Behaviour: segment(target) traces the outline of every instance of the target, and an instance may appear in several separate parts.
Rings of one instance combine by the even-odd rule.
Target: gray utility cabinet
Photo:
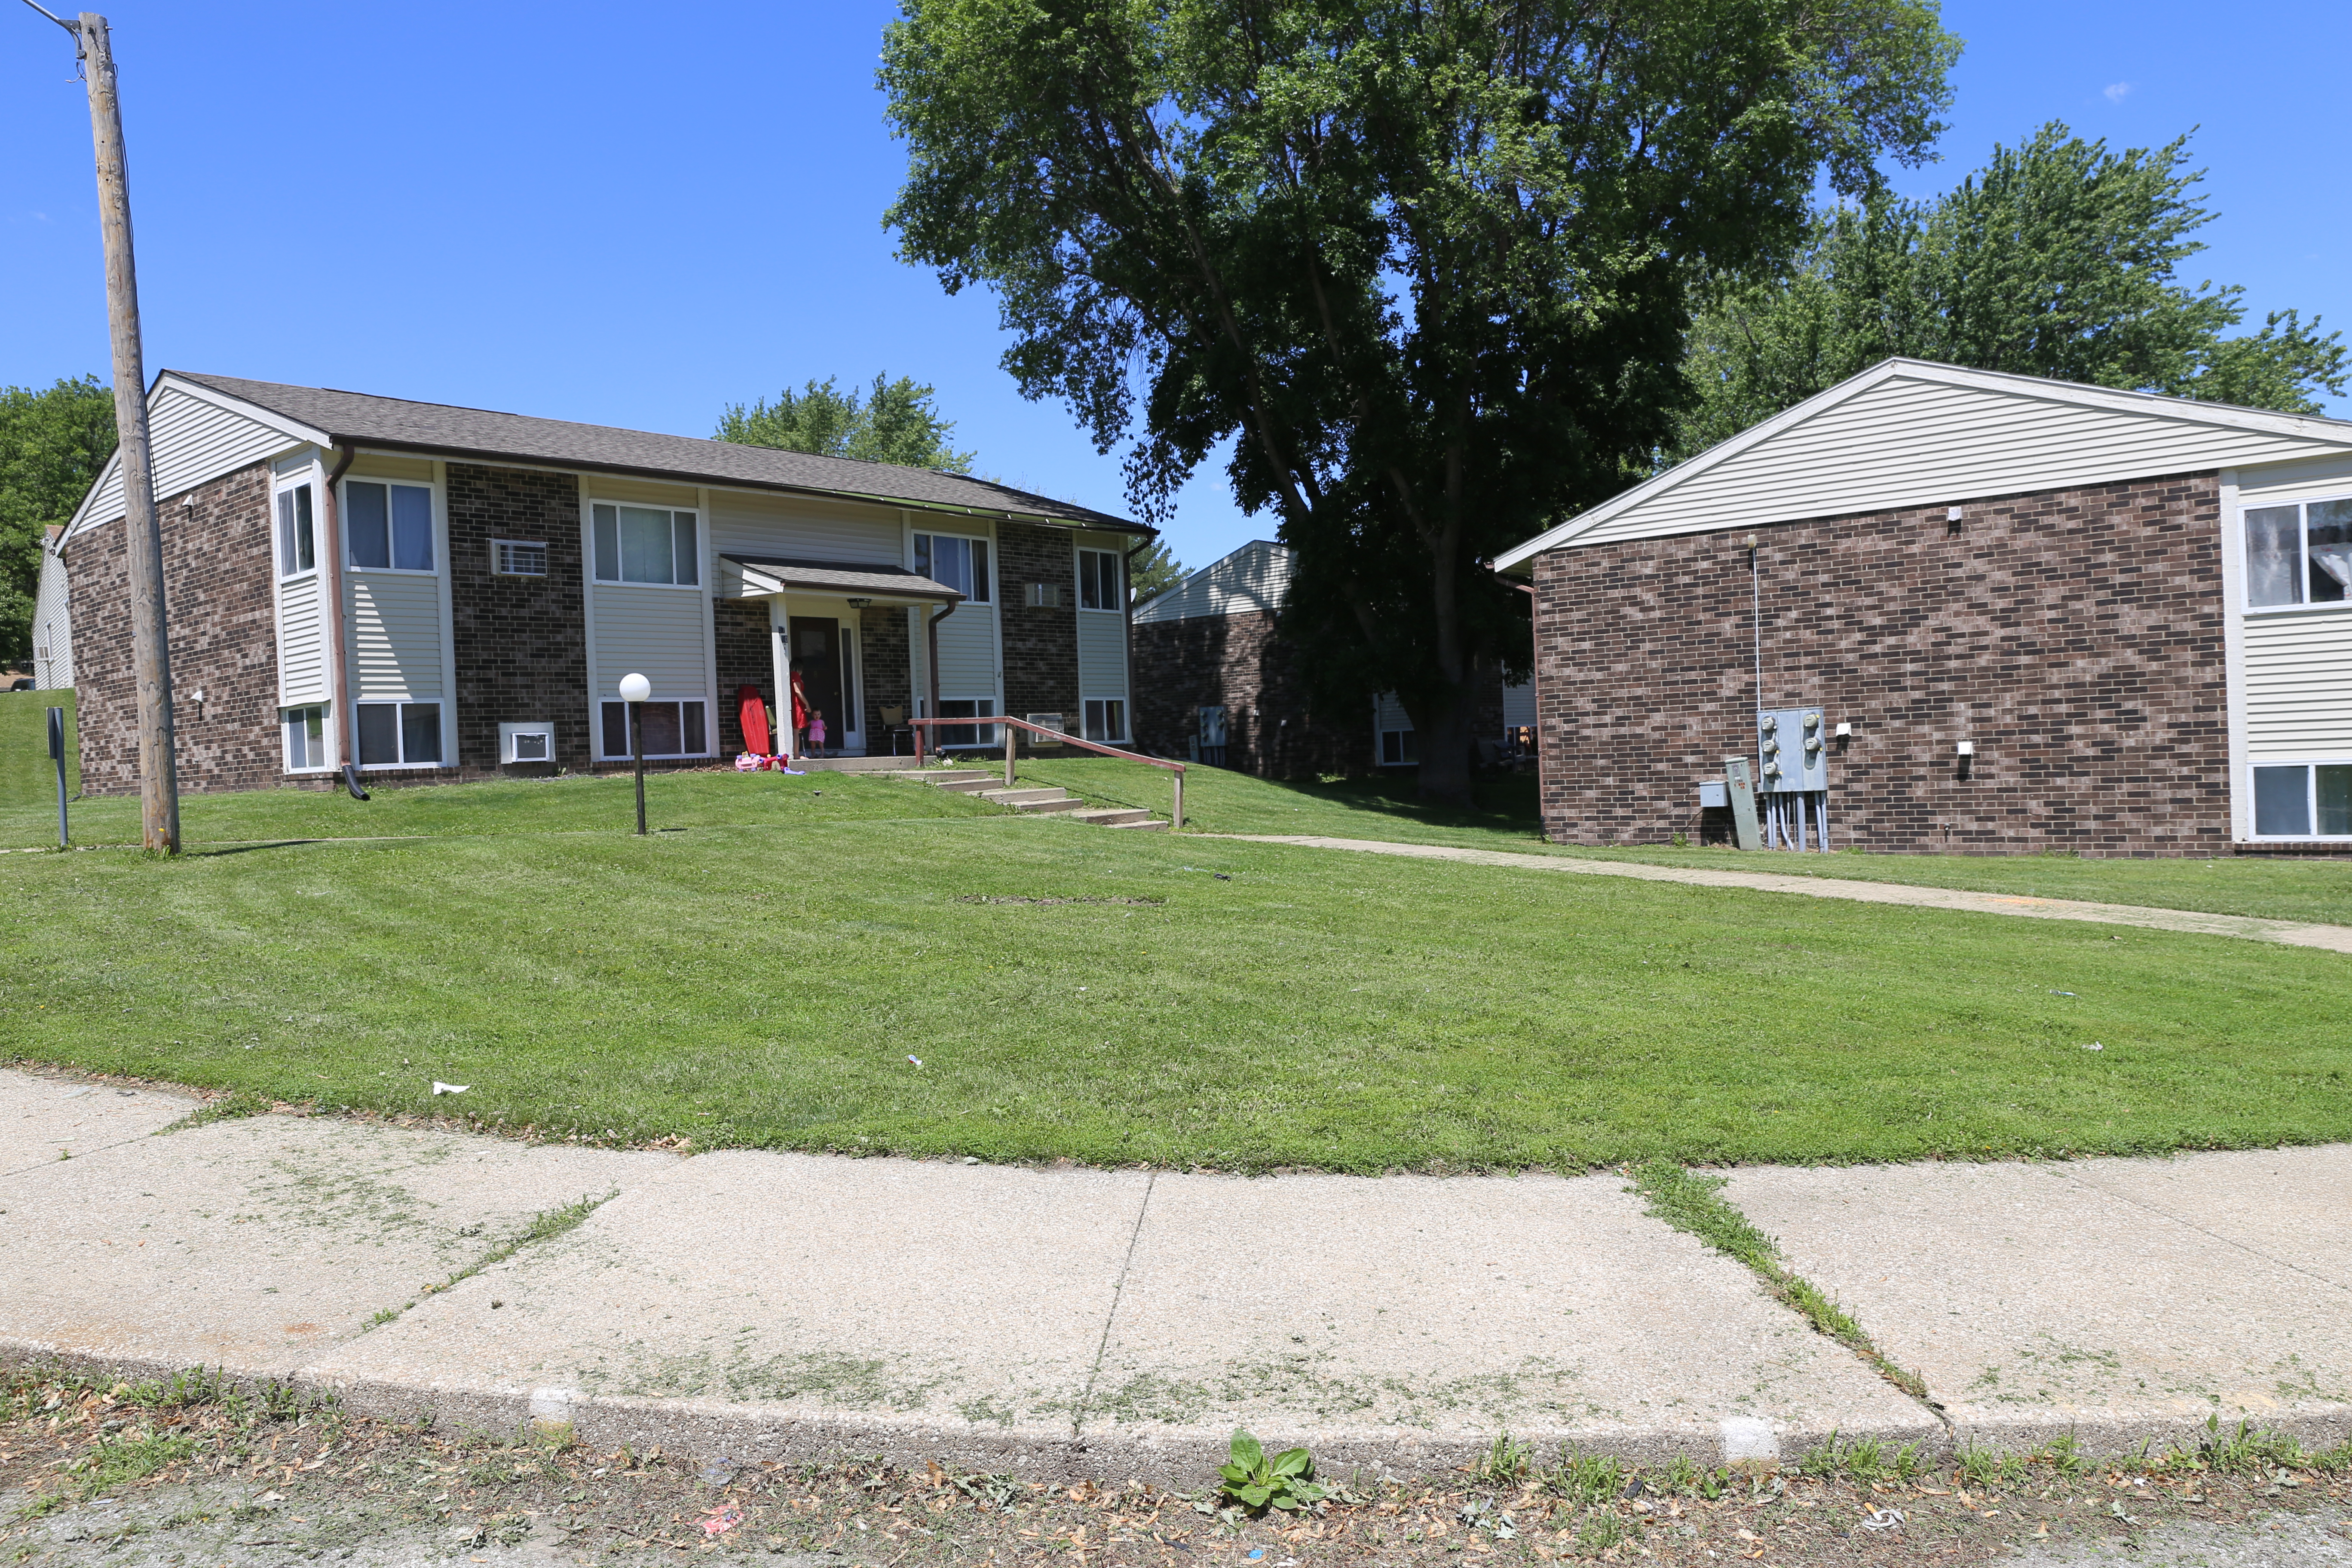
[[[1817,707],[1763,710],[1758,721],[1759,792],[1764,794],[1802,793],[1826,790],[1829,786],[1827,727],[1822,710]]]

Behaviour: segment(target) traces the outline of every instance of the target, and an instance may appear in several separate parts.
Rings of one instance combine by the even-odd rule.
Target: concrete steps
[[[1002,772],[960,769],[890,770],[889,776],[971,795],[1027,814],[1051,815],[1090,826],[1129,830],[1155,830],[1166,828],[1167,823],[1146,810],[1135,808],[1088,808],[1084,802],[1058,786],[1002,787]]]

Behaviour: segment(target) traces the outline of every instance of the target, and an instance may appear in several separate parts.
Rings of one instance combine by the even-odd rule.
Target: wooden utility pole
[[[94,141],[111,342],[111,360],[131,619],[142,787],[142,844],[150,852],[179,853],[180,835],[173,715],[159,518],[155,503],[144,394],[145,386],[125,156],[116,78],[105,17],[83,12],[73,24],[53,17],[75,35],[85,70]]]

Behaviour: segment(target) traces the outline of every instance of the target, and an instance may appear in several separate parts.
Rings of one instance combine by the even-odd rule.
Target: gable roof
[[[1497,556],[1496,568],[1507,571],[1547,551],[1628,539],[1663,537],[2315,457],[2352,455],[2352,423],[1897,358],[1883,362]]]
[[[1193,573],[1134,608],[1132,618],[1136,625],[1220,615],[1279,610],[1286,597],[1291,573],[1291,551],[1273,541],[1252,541]]]
[[[1148,535],[1155,531],[1141,524],[966,475],[464,407],[208,374],[165,370],[150,391],[150,406],[173,393],[276,431],[289,444],[351,445],[378,449],[635,475],[692,484],[784,491],[964,514]],[[120,513],[120,486],[110,460],[82,512],[111,485],[111,514],[89,518],[102,522]],[[158,451],[158,495],[176,494],[184,486],[166,487],[165,462]]]

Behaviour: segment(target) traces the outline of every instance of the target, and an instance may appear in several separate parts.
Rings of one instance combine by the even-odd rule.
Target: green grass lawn
[[[79,790],[78,760],[73,726],[75,698],[73,691],[0,692],[0,811],[13,815],[16,808],[36,807],[38,819],[47,826],[41,842],[55,842],[55,773],[47,749],[47,710],[54,706],[67,710],[67,769],[68,795]]]
[[[18,1058],[389,1112],[451,1111],[551,1136],[1222,1168],[1579,1168],[1656,1155],[1699,1161],[1832,1161],[2257,1145],[2352,1138],[2352,1047],[2342,955],[2244,942],[1108,830],[1008,816],[917,786],[846,776],[656,779],[655,837],[627,834],[625,780],[387,792],[367,805],[324,797],[195,801],[220,838],[290,837],[289,821],[423,829],[486,802],[473,831],[421,839],[224,847],[168,862],[123,852],[0,857],[0,1006]],[[461,1101],[429,1098],[433,1079],[473,1086]]]
[[[1549,846],[1538,833],[1535,780],[1525,774],[1480,781],[1478,811],[1462,812],[1420,805],[1410,773],[1390,773],[1329,784],[1281,784],[1225,770],[1194,767],[1186,777],[1189,825],[1207,832],[1317,835],[1576,856],[1599,859],[1807,875],[2336,923],[2352,923],[2352,860],[2305,861],[2260,857],[2130,860],[2031,856],[1989,857],[1789,853],[1659,847],[1603,850]],[[1139,764],[1090,758],[1020,763],[1021,781],[1053,782],[1096,801],[1148,807],[1164,815],[1168,807],[1167,774]]]

